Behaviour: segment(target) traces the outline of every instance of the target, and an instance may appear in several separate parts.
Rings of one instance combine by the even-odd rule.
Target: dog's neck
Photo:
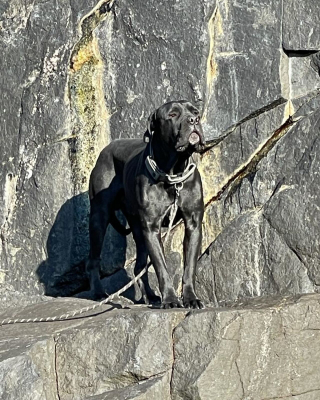
[[[165,173],[170,175],[183,173],[184,172],[191,154],[187,152],[183,152],[179,153],[173,146],[166,143],[158,139],[155,134],[149,145],[152,146],[152,155],[154,160],[159,168]]]

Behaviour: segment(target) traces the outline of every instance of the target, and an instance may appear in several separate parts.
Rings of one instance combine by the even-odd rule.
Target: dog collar
[[[159,168],[154,159],[149,156],[147,156],[145,160],[145,164],[148,171],[154,180],[159,181],[163,181],[171,185],[182,183],[189,177],[194,173],[196,166],[195,164],[190,162],[190,158],[188,161],[188,164],[183,172],[184,173],[179,174],[171,175],[164,172]]]

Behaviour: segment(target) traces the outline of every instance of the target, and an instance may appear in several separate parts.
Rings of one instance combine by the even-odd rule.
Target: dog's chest
[[[146,193],[146,198],[147,202],[156,205],[160,208],[166,207],[173,203],[175,200],[176,191],[173,185],[169,185],[165,183],[161,182],[159,182],[155,185],[151,186],[147,192]]]

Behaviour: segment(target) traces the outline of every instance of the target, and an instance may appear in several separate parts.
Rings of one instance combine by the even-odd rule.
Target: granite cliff
[[[202,175],[206,205],[202,253],[198,263],[197,290],[208,306],[207,310],[196,313],[139,309],[129,301],[139,297],[138,291],[128,290],[126,304],[132,311],[114,310],[86,320],[0,327],[0,399],[11,399],[245,399],[262,400],[283,398],[305,400],[319,399],[320,388],[315,371],[319,370],[319,329],[320,241],[320,176],[320,30],[318,24],[320,5],[316,0],[186,0],[147,1],[136,0],[94,1],[3,0],[0,5],[0,122],[0,285],[1,317],[63,313],[91,302],[74,296],[91,299],[84,266],[88,251],[88,179],[98,154],[107,143],[118,137],[141,137],[145,131],[147,117],[158,106],[168,100],[186,98],[202,109],[207,148],[196,160]],[[105,243],[102,273],[106,289],[111,293],[130,279],[135,255],[132,239],[122,237],[109,227]],[[168,258],[178,286],[182,269],[182,226],[177,226],[170,236]],[[156,288],[156,280],[152,269],[149,273]],[[52,300],[46,296],[69,298]],[[154,335],[160,339],[154,347]]]

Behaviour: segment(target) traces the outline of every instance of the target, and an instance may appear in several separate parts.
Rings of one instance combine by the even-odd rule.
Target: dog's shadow
[[[47,252],[47,259],[40,264],[37,270],[37,274],[47,296],[62,297],[78,295],[79,297],[91,299],[92,295],[90,291],[89,282],[85,269],[85,265],[89,252],[89,213],[90,207],[88,193],[86,192],[73,197],[64,203],[57,215],[48,237],[46,246]],[[121,235],[117,232],[109,224],[106,234],[104,242],[107,246],[103,245],[101,268],[101,277],[110,276],[106,284],[106,289],[108,293],[113,293],[130,281],[130,279],[124,267],[128,250],[127,238]],[[135,290],[131,288],[123,295],[133,301],[135,300]],[[117,216],[122,223],[125,224],[124,216],[120,212]]]

